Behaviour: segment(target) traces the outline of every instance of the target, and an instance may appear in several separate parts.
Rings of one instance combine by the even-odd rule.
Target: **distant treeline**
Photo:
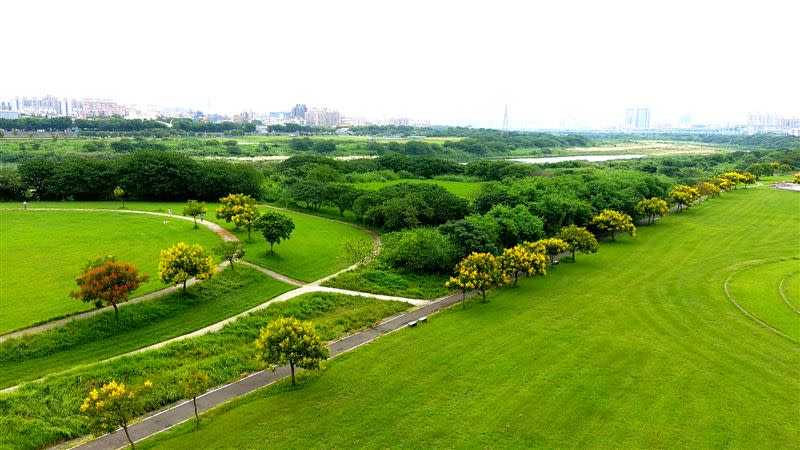
[[[627,134],[613,133],[591,133],[586,136],[594,140],[616,141],[632,141],[655,140],[669,141],[692,142],[747,147],[751,149],[800,149],[800,137],[783,134],[765,134],[743,135],[719,134],[675,133],[660,134],[646,133]]]
[[[232,192],[258,196],[263,176],[250,165],[218,161],[199,161],[175,152],[138,151],[115,159],[103,159],[76,157],[37,157],[26,160],[13,169],[7,168],[0,170],[0,198],[10,200],[20,200],[24,198],[48,200],[107,200],[113,198],[113,191],[116,186],[122,187],[126,193],[126,198],[141,200],[180,200],[193,199],[214,201]]]

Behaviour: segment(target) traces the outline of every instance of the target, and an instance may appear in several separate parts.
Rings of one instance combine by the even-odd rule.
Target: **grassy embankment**
[[[70,322],[60,327],[0,343],[0,388],[39,378],[73,366],[91,363],[122,354],[211,325],[269,300],[293,287],[277,281],[255,270],[240,266],[226,270],[208,281],[189,287],[186,293],[176,292],[166,296],[121,308],[119,316],[115,321],[113,310],[87,318]]]
[[[132,385],[152,380],[154,386],[143,399],[147,409],[152,411],[181,399],[178,382],[188,372],[198,369],[208,372],[212,385],[219,385],[234,381],[247,374],[262,369],[255,359],[253,343],[261,327],[280,316],[292,316],[304,320],[311,320],[324,340],[332,340],[374,324],[382,319],[407,309],[409,304],[323,293],[312,293],[281,303],[276,303],[227,325],[220,331],[166,345],[162,348],[136,354],[93,366],[76,366],[71,370],[50,376],[42,383],[32,383],[21,386],[17,391],[0,395],[0,448],[39,448],[61,441],[86,435],[86,424],[79,412],[81,401],[91,389],[113,379]]]
[[[308,447],[537,447],[630,448],[685,447],[792,448],[800,441],[800,422],[796,419],[800,388],[800,345],[761,326],[738,311],[724,294],[724,281],[747,261],[800,257],[800,194],[761,188],[731,192],[639,231],[639,236],[602,244],[599,252],[554,269],[547,277],[523,280],[520,287],[491,293],[489,304],[470,303],[465,311],[457,307],[431,318],[427,325],[394,333],[332,361],[324,374],[307,376],[296,390],[282,382],[230,403],[208,415],[197,432],[187,423],[153,439],[141,447],[191,448],[201,441],[205,449],[261,446]],[[747,277],[733,280],[738,300],[751,306],[771,301],[770,310],[779,299],[756,293],[776,291],[779,277]],[[780,272],[785,277],[798,269],[797,259],[783,263]],[[791,320],[789,308],[783,309],[782,320]]]
[[[182,241],[189,244],[198,243],[209,249],[222,242],[217,235],[205,228],[194,230],[192,223],[182,220],[166,220],[154,216],[105,212],[41,211],[0,211],[0,280],[0,333],[24,327],[56,317],[91,309],[93,305],[69,298],[68,292],[76,288],[74,278],[89,260],[102,256],[115,255],[121,261],[130,262],[142,272],[150,275],[150,280],[133,293],[135,297],[164,287],[157,275],[160,250]]]

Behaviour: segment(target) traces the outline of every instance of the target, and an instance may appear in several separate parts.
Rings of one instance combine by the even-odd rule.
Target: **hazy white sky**
[[[572,118],[593,125],[621,123],[625,107],[651,107],[654,121],[674,121],[689,111],[697,121],[739,119],[748,111],[769,111],[800,117],[800,0],[661,1],[416,1],[185,1],[161,0],[45,1],[29,0],[4,2],[0,14],[5,45],[0,56],[0,95],[43,95],[108,97],[127,102],[191,107],[219,112],[288,110],[295,103],[336,108],[345,114],[372,117],[413,117],[430,121],[500,127],[506,102],[512,127],[557,126],[560,120]]]

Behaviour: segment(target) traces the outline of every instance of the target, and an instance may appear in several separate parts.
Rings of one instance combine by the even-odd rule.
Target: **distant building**
[[[630,129],[634,128],[636,124],[636,110],[631,108],[625,110],[625,116],[624,127]]]
[[[0,111],[0,119],[18,119],[19,117],[19,112],[17,111],[8,111],[2,110],[4,111]]]
[[[292,118],[301,119],[305,119],[306,114],[308,110],[307,106],[304,104],[296,104],[292,109],[290,113],[290,117]]]
[[[650,108],[641,108],[636,110],[636,129],[650,129]]]
[[[323,127],[335,127],[339,125],[341,117],[339,112],[325,109],[311,108],[305,114],[305,121],[307,125]]]

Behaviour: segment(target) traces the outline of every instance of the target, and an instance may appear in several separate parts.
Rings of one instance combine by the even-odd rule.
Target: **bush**
[[[456,255],[456,249],[451,240],[435,229],[429,228],[418,228],[412,230],[384,235],[382,252],[379,259],[387,265],[394,268],[403,269],[418,273],[448,273],[455,263]]]

